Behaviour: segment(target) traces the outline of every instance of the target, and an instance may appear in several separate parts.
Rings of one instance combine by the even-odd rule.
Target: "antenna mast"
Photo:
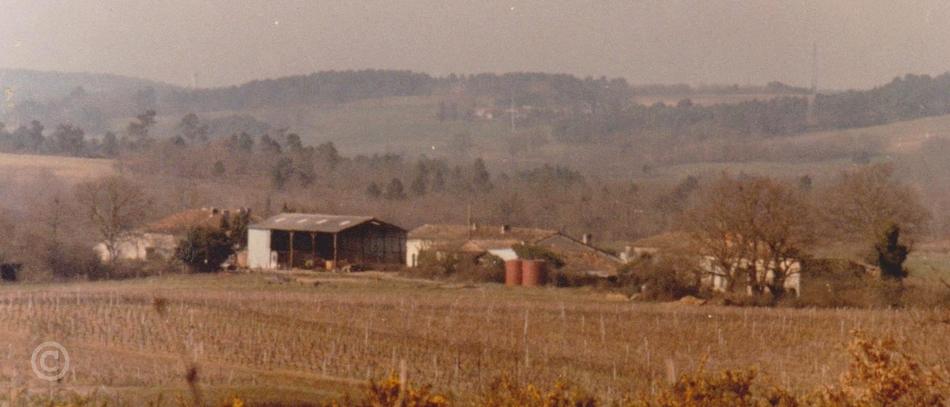
[[[510,118],[511,126],[510,130],[512,136],[515,132],[515,110],[514,95],[513,84],[510,90]]]
[[[813,42],[812,63],[812,70],[811,91],[813,95],[817,94],[818,86],[818,75],[817,52],[817,42]]]

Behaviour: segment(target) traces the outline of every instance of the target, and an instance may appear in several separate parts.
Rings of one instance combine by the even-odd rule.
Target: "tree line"
[[[36,136],[25,134],[32,121],[58,123],[99,133],[107,132],[109,120],[152,110],[184,115],[189,112],[236,111],[304,105],[332,105],[366,99],[406,96],[437,96],[442,100],[434,114],[441,120],[474,120],[476,108],[496,108],[496,119],[515,119],[519,127],[540,125],[552,127],[554,139],[565,142],[608,143],[617,141],[676,140],[700,141],[708,139],[773,137],[796,134],[810,130],[862,127],[950,113],[950,75],[907,75],[872,89],[817,94],[811,101],[802,88],[772,82],[759,90],[778,97],[702,107],[685,98],[675,105],[657,104],[648,106],[632,103],[636,93],[694,92],[699,90],[686,86],[631,86],[622,78],[581,78],[571,75],[522,72],[516,73],[433,76],[407,71],[363,70],[359,71],[330,71],[251,82],[238,86],[203,89],[188,89],[169,87],[145,87],[135,92],[112,96],[95,94],[78,87],[61,99],[20,101],[5,112],[6,119],[22,124],[17,148],[36,148]],[[714,88],[710,90],[718,93],[739,92],[741,88]]]

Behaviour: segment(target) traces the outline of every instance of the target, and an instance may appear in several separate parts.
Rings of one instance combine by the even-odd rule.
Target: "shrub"
[[[558,287],[575,287],[594,286],[604,288],[613,287],[617,285],[617,278],[605,278],[581,272],[562,270],[555,270],[550,273],[548,281]]]
[[[440,253],[435,251],[427,250],[421,252],[419,256],[419,267],[407,269],[407,274],[411,276],[433,279],[447,279],[477,282],[504,282],[504,262],[496,256],[488,254],[478,257],[465,253]]]
[[[328,405],[360,407],[400,407],[404,406],[421,407],[443,407],[449,405],[449,400],[446,396],[432,392],[430,385],[414,386],[409,383],[404,383],[397,375],[391,375],[387,378],[379,381],[371,381],[362,399],[358,400],[346,399],[341,403],[335,402]]]
[[[504,282],[505,274],[504,261],[496,256],[488,254],[472,261],[463,260],[458,263],[454,274],[450,276],[453,279],[475,282]]]
[[[902,406],[945,405],[950,394],[950,382],[946,371],[940,366],[924,366],[914,358],[898,349],[896,341],[890,338],[880,339],[873,339],[861,332],[852,332],[854,338],[848,347],[851,360],[848,371],[841,380],[839,386],[826,389],[817,393],[813,404],[841,406]]]
[[[644,257],[633,263],[626,265],[618,273],[618,284],[633,293],[639,293],[642,299],[667,301],[678,299],[687,295],[699,295],[699,282],[695,271],[678,257],[662,257],[658,258]]]
[[[900,281],[892,279],[883,279],[866,272],[863,266],[846,260],[824,259],[807,259],[802,264],[801,292],[798,298],[787,298],[784,303],[796,306],[831,307],[890,307],[902,305],[904,288]]]
[[[101,263],[97,254],[90,248],[83,245],[75,244],[66,244],[68,245],[56,246],[49,249],[47,265],[51,273],[55,278],[66,279],[78,278],[80,277],[92,279],[101,279],[110,277],[110,269]]]
[[[596,399],[580,389],[563,380],[559,380],[546,388],[536,386],[532,384],[522,384],[505,375],[494,380],[487,391],[480,398],[476,405],[491,407],[513,407],[517,406],[534,407],[562,406],[591,407],[598,405]]]
[[[193,270],[201,272],[209,272],[218,270],[221,264],[233,254],[232,242],[225,232],[215,229],[193,228],[179,244],[175,252],[175,257]]]
[[[519,244],[512,247],[520,259],[543,260],[553,269],[560,269],[566,264],[558,255],[543,247],[531,245]]]

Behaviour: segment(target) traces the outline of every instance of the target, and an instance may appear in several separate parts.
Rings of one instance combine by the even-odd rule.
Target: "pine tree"
[[[434,174],[431,187],[431,192],[444,192],[446,183],[444,170],[440,167],[437,167]]]
[[[483,160],[479,158],[475,160],[473,167],[473,186],[476,192],[485,192],[492,189],[490,175]]]
[[[375,182],[371,182],[368,186],[366,190],[366,194],[370,197],[376,199],[380,198],[382,194],[381,188]]]
[[[901,280],[909,274],[903,265],[910,251],[909,247],[900,242],[900,227],[896,225],[891,225],[880,237],[879,242],[875,244],[876,259],[881,271],[882,277]]]
[[[393,178],[387,186],[385,194],[385,198],[391,200],[398,200],[405,199],[406,197],[403,184],[398,178]]]
[[[428,187],[428,175],[429,171],[428,168],[422,160],[419,160],[416,165],[415,176],[410,186],[410,191],[417,196],[421,196],[426,194]]]

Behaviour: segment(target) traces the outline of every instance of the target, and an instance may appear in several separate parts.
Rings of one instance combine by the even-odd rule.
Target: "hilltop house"
[[[117,260],[133,260],[170,259],[173,255],[179,239],[183,238],[192,228],[216,228],[220,227],[224,218],[233,221],[238,215],[249,215],[249,211],[245,208],[226,210],[211,207],[207,208],[193,209],[175,213],[143,227],[130,234],[118,243],[116,254]],[[102,262],[108,262],[112,260],[109,252],[105,243],[101,242],[93,248]]]
[[[420,255],[423,251],[433,251],[439,254],[455,252],[473,255],[492,254],[504,260],[518,259],[513,247],[520,244],[542,247],[556,254],[564,260],[566,269],[604,275],[614,273],[622,263],[619,258],[591,245],[589,233],[579,240],[554,230],[532,228],[512,227],[508,225],[492,226],[445,224],[426,224],[409,232],[406,247],[406,265],[410,267],[419,267]]]
[[[255,269],[280,269],[325,267],[333,269],[343,265],[388,264],[399,264],[405,256],[406,240],[406,230],[369,216],[285,213],[271,217],[261,222],[250,225],[248,229],[248,267]]]

